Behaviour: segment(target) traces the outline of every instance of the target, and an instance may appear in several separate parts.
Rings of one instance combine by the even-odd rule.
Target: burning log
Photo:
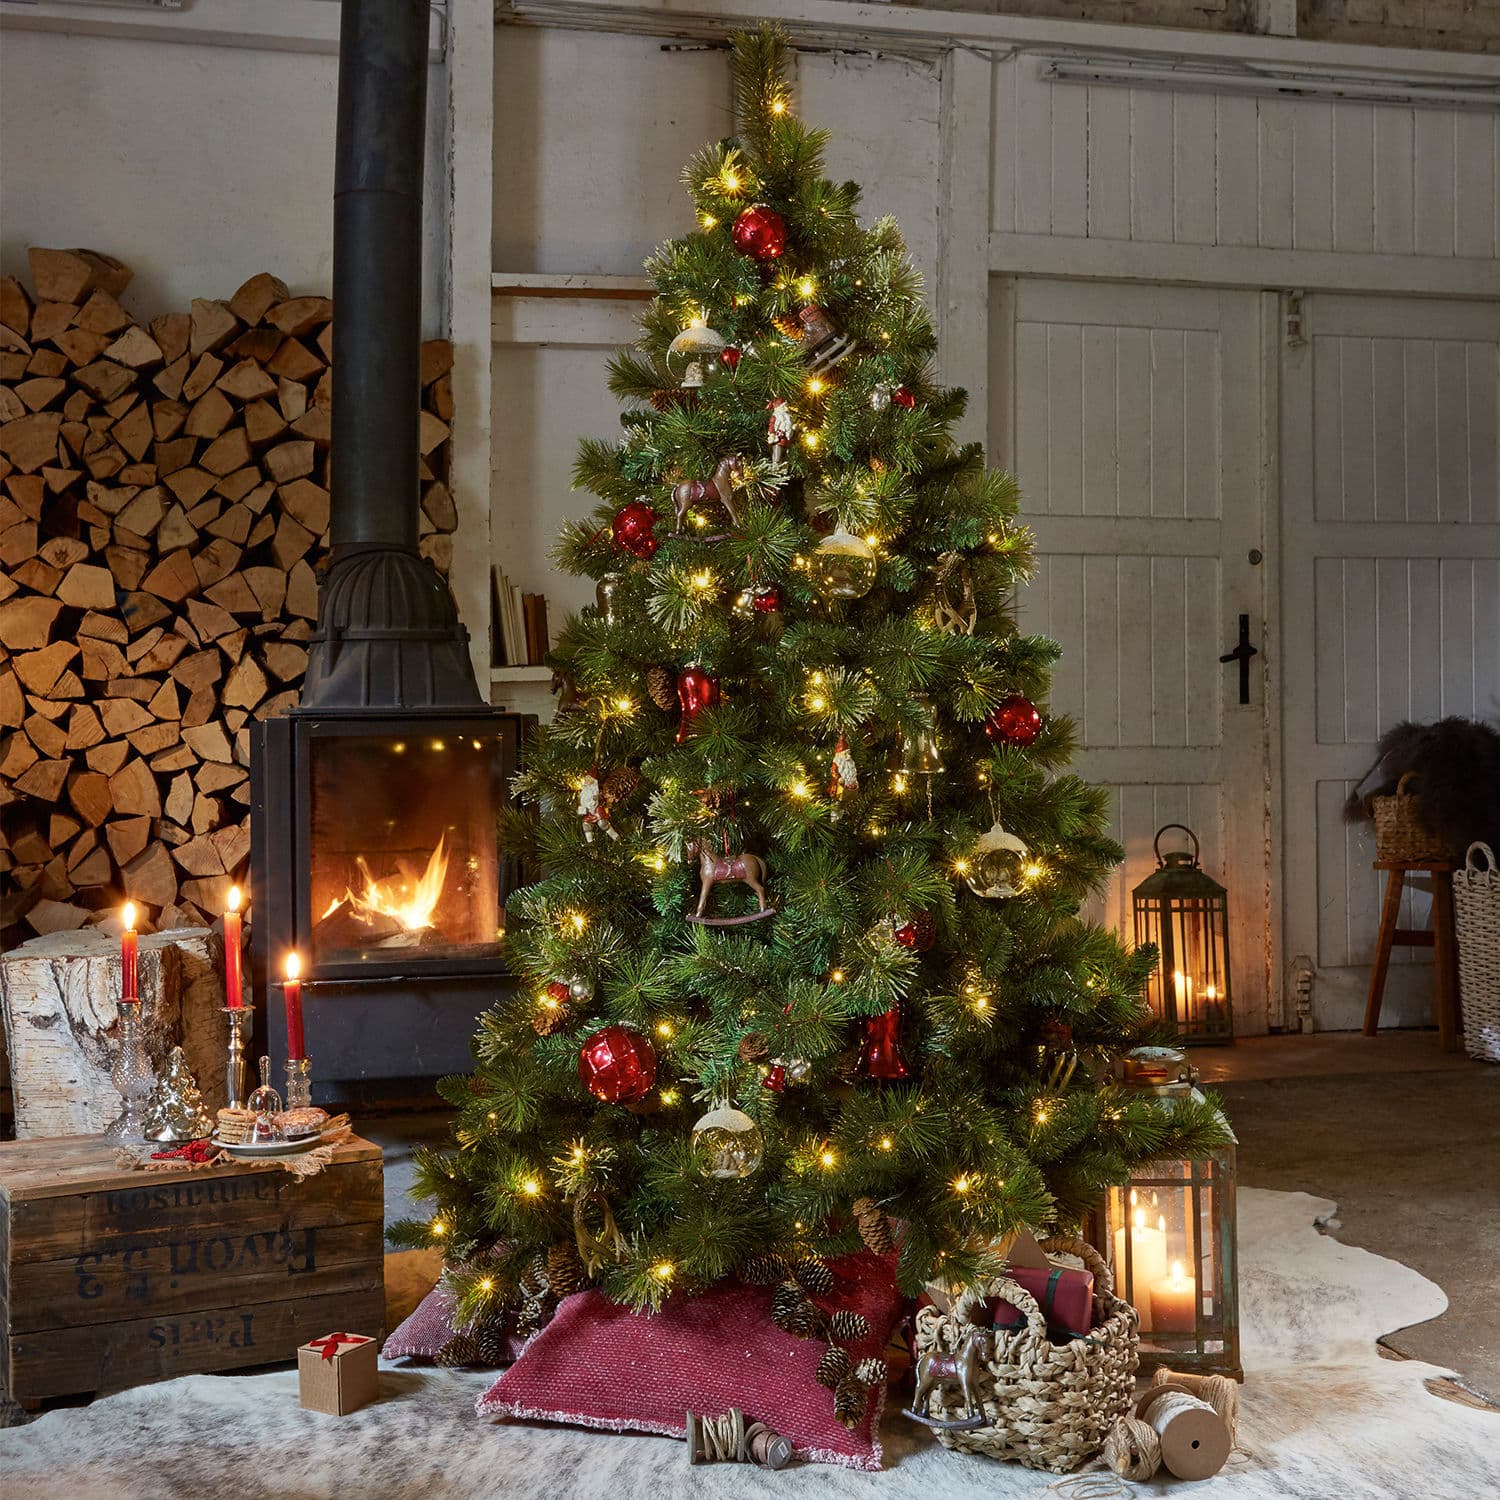
[[[31,293],[15,278],[0,279],[0,767],[9,795],[0,850],[0,942],[99,919],[129,892],[162,927],[204,922],[218,915],[202,902],[244,871],[248,837],[248,722],[291,707],[302,679],[316,606],[316,570],[326,561],[330,448],[331,300],[296,296],[269,272],[252,277],[226,301],[195,299],[190,310],[139,323],[118,302],[132,271],[98,252],[31,249]],[[422,349],[422,537],[438,539],[457,527],[447,486],[452,347],[438,340]],[[391,916],[388,932],[359,921],[358,944],[411,932]],[[426,545],[440,568],[452,549]]]

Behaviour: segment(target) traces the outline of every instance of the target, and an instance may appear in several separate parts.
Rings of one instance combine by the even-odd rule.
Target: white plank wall
[[[992,229],[997,232],[1163,243],[1471,258],[1494,257],[1500,244],[1500,197],[1496,189],[1500,142],[1500,114],[1456,109],[1229,96],[1047,80],[1039,57],[1023,52],[995,64]]]

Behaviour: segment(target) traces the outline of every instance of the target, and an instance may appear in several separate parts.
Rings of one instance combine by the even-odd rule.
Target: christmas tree
[[[399,1227],[403,1242],[443,1246],[463,1320],[591,1280],[612,1298],[643,1308],[791,1258],[885,1244],[894,1220],[903,1288],[993,1273],[1005,1235],[1023,1225],[1071,1227],[1134,1162],[1218,1144],[1224,1129],[1211,1100],[1161,1106],[1108,1083],[1114,1054],[1154,1036],[1141,990],[1155,960],[1076,915],[1122,853],[1105,834],[1107,795],[1068,773],[1072,726],[1039,713],[1057,647],[1017,632],[1009,607],[1032,557],[1013,481],[949,436],[966,398],[933,382],[934,331],[894,221],[857,222],[858,187],[822,176],[823,133],[796,120],[783,34],[764,27],[736,39],[732,60],[741,136],[706,148],[683,171],[700,228],[663,246],[647,264],[657,286],[636,346],[611,362],[610,387],[627,402],[621,442],[584,441],[575,480],[602,504],[560,540],[559,565],[600,581],[599,604],[567,622],[551,660],[568,685],[556,719],[531,745],[504,841],[533,852],[543,875],[511,900],[507,945],[522,988],[483,1018],[473,1075],[442,1084],[457,1111],[454,1149],[421,1156],[418,1191],[433,1201],[431,1220]]]

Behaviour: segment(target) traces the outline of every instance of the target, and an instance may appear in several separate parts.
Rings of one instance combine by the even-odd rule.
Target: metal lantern
[[[1157,1017],[1175,1024],[1180,1039],[1187,1044],[1232,1042],[1233,1029],[1227,918],[1227,892],[1201,868],[1199,839],[1186,825],[1168,824],[1159,830],[1154,843],[1158,867],[1133,892],[1134,928],[1136,945],[1154,944],[1160,959],[1149,984],[1148,999]],[[1163,835],[1174,828],[1184,832],[1192,843],[1192,852],[1172,851],[1163,855],[1159,846]]]
[[[1231,1144],[1192,1159],[1153,1162],[1132,1172],[1128,1186],[1109,1188],[1106,1207],[1105,1242],[1112,1256],[1116,1293],[1136,1308],[1140,1316],[1140,1368],[1144,1373],[1163,1365],[1177,1371],[1223,1374],[1241,1380],[1236,1253],[1236,1147]]]

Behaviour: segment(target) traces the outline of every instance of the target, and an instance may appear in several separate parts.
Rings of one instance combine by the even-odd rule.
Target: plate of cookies
[[[231,1106],[218,1110],[213,1143],[234,1155],[249,1158],[289,1155],[310,1149],[319,1143],[329,1119],[326,1111],[312,1106],[265,1114],[240,1106]]]

